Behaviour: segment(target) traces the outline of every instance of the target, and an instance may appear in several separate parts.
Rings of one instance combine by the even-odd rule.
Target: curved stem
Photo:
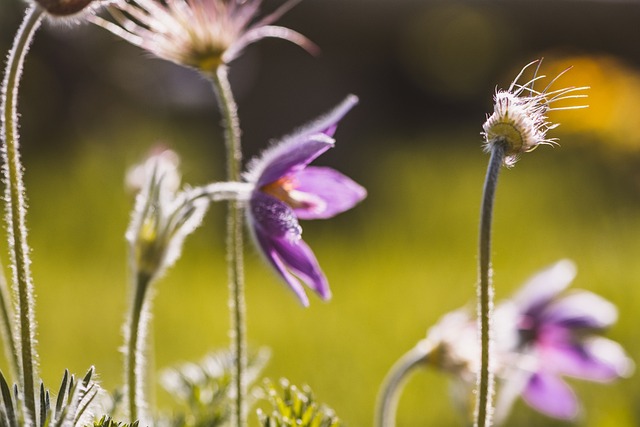
[[[493,304],[493,291],[491,279],[491,236],[493,209],[499,172],[504,160],[505,146],[500,140],[492,144],[491,155],[485,179],[481,211],[479,249],[479,273],[478,300],[478,318],[481,341],[481,361],[478,382],[477,401],[475,415],[475,425],[479,427],[491,426],[493,386],[493,377],[490,367],[491,347],[492,343],[491,320]]]
[[[249,199],[255,185],[251,183],[241,182],[216,182],[191,189],[186,200],[189,202],[203,198],[214,202],[236,200],[245,201]]]
[[[136,279],[134,295],[131,312],[126,331],[126,337],[127,345],[125,365],[127,392],[127,402],[129,421],[132,423],[143,418],[143,414],[146,404],[146,388],[144,384],[144,376],[145,372],[144,363],[144,359],[148,316],[144,316],[146,300],[147,291],[152,278],[148,275],[143,273],[138,273]]]
[[[231,321],[230,332],[235,368],[233,382],[235,390],[235,405],[232,411],[232,426],[246,427],[246,383],[245,379],[246,363],[246,312],[244,290],[243,252],[243,222],[242,203],[237,200],[230,200],[228,205],[227,222],[227,258],[229,289],[229,303],[231,314]],[[223,115],[227,158],[227,181],[240,182],[242,158],[239,121],[236,106],[228,79],[228,68],[222,64],[212,75],[213,83],[219,106]]]
[[[433,349],[433,345],[426,340],[422,340],[419,344],[404,355],[392,366],[384,381],[376,403],[375,427],[395,427],[395,423],[397,408],[402,388],[407,379],[408,375],[418,366],[424,364],[427,360]]]
[[[33,5],[27,11],[23,22],[17,34],[10,52],[2,93],[2,134],[4,141],[2,148],[3,172],[5,187],[6,217],[12,273],[12,281],[18,297],[18,313],[20,324],[21,384],[24,395],[25,418],[35,424],[36,408],[34,385],[36,379],[35,322],[33,313],[34,297],[29,255],[30,249],[27,242],[26,219],[26,204],[22,174],[23,169],[18,148],[19,144],[17,106],[19,84],[25,58],[34,35],[41,22],[44,11],[38,5]]]

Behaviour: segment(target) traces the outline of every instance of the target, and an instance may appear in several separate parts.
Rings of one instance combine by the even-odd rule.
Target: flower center
[[[205,52],[193,52],[192,65],[201,72],[208,73],[206,72],[213,73],[224,63],[222,59],[225,49],[216,47],[211,47]]]
[[[524,143],[521,131],[515,124],[507,121],[502,121],[494,124],[487,130],[487,139],[490,140],[501,138],[507,143],[509,153],[519,153],[523,148]]]
[[[312,195],[296,189],[298,184],[294,177],[289,176],[287,177],[283,177],[271,183],[265,185],[260,189],[265,193],[280,200],[289,206],[294,209],[308,209],[316,206],[318,201]]]

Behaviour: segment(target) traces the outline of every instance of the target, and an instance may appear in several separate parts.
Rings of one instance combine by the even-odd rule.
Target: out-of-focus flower
[[[451,396],[456,407],[462,414],[470,419],[473,415],[477,377],[480,367],[480,347],[478,331],[478,323],[468,306],[443,315],[437,324],[430,328],[425,339],[418,344],[417,349],[421,347],[425,349],[424,361],[426,366],[431,366],[450,375],[452,379],[451,388]],[[505,318],[505,313],[499,310],[494,315],[493,344],[492,342],[493,356],[491,360],[491,370],[499,378],[514,359],[510,352],[514,334],[512,318]]]
[[[566,376],[599,382],[608,382],[627,376],[632,372],[634,365],[619,344],[600,335],[617,320],[617,310],[613,304],[593,293],[581,290],[565,292],[577,272],[572,262],[563,260],[533,276],[511,299],[500,304],[495,310],[494,325],[494,356],[492,360],[492,369],[498,381],[498,392],[495,418],[498,423],[505,419],[515,399],[521,396],[526,403],[538,411],[553,418],[572,419],[577,415],[579,408],[578,400],[571,388],[561,377]],[[455,380],[455,401],[468,413],[479,364],[479,347],[475,320],[466,310],[457,310],[443,317],[427,334],[430,352],[425,359],[427,363],[452,375]]]
[[[483,126],[484,146],[487,151],[491,151],[495,144],[503,144],[505,151],[504,165],[513,166],[522,153],[530,152],[541,144],[553,145],[557,143],[557,139],[547,137],[547,131],[555,128],[559,124],[550,122],[547,117],[548,111],[585,108],[585,105],[554,107],[550,106],[559,101],[577,98],[583,98],[588,95],[578,92],[585,91],[589,87],[570,87],[554,90],[550,88],[569,68],[557,75],[542,91],[534,90],[534,83],[546,76],[537,74],[542,60],[536,60],[525,66],[511,84],[508,90],[497,90],[494,99],[494,111],[487,119]],[[536,63],[533,77],[524,84],[518,82],[527,69]]]
[[[192,197],[192,191],[179,191],[180,177],[178,170],[179,157],[171,150],[163,150],[153,154],[143,163],[133,168],[128,175],[128,186],[133,189],[140,189],[137,198],[130,225],[126,235],[131,248],[132,266],[135,273],[144,275],[150,278],[156,278],[175,262],[180,254],[184,239],[199,226],[208,206],[207,199],[200,197]]]
[[[612,303],[593,293],[581,290],[563,294],[576,274],[575,266],[570,261],[564,260],[537,274],[505,305],[504,310],[512,311],[517,327],[517,333],[514,351],[523,356],[521,368],[529,373],[521,393],[524,400],[535,409],[552,417],[572,420],[578,413],[578,401],[572,390],[560,377],[565,376],[600,382],[608,382],[630,375],[634,365],[619,344],[599,335],[617,320],[617,309]]]
[[[222,64],[227,64],[239,56],[245,47],[261,39],[270,37],[288,40],[310,51],[314,51],[316,47],[307,38],[296,32],[285,27],[270,25],[296,4],[299,0],[289,0],[274,12],[260,20],[256,19],[262,0],[167,0],[162,2],[157,0],[117,0],[114,6],[108,9],[118,24],[96,17],[92,21],[125,40],[148,51],[161,58],[208,73],[213,72]]]
[[[249,227],[256,243],[268,261],[284,279],[305,306],[310,304],[301,284],[293,275],[297,276],[324,299],[329,299],[331,295],[327,280],[311,250],[301,238],[302,230],[297,219],[323,219],[332,217],[351,208],[366,196],[366,190],[349,178],[331,168],[321,167],[307,167],[312,161],[334,145],[333,137],[339,120],[358,102],[356,96],[350,96],[330,113],[275,144],[250,163],[244,179],[255,186],[246,210]]]

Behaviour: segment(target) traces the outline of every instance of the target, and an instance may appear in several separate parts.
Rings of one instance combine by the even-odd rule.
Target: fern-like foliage
[[[65,371],[54,406],[51,405],[50,391],[46,390],[44,384],[40,384],[39,407],[39,413],[37,419],[29,424],[38,427],[78,427],[89,425],[94,414],[91,408],[95,405],[100,388],[92,379],[95,375],[92,367],[81,381],[76,381],[74,376]],[[16,384],[11,389],[4,377],[0,372],[0,427],[21,427],[27,424],[22,416],[20,394]]]
[[[301,389],[291,384],[285,379],[281,379],[279,388],[269,381],[266,382],[264,388],[269,403],[272,409],[270,414],[258,409],[258,415],[261,427],[338,427],[342,425],[332,409],[323,404],[317,403],[310,388],[306,385]]]
[[[208,354],[200,363],[188,363],[166,370],[161,378],[164,387],[176,401],[182,402],[182,409],[166,422],[168,427],[208,427],[227,426],[230,420],[233,394],[232,380],[234,365],[234,358],[229,350]],[[255,382],[264,368],[269,358],[269,349],[262,349],[249,355],[246,374],[247,385]]]

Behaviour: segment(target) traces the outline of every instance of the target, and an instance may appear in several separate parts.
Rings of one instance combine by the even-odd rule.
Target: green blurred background
[[[337,147],[317,161],[338,168],[369,188],[369,198],[357,208],[330,221],[304,222],[304,233],[330,279],[335,298],[328,304],[313,298],[311,308],[303,309],[247,244],[248,335],[251,345],[272,347],[273,355],[265,375],[307,384],[351,426],[371,425],[377,388],[393,362],[416,343],[442,315],[473,300],[475,294],[477,218],[487,156],[482,153],[480,132],[496,85],[505,87],[523,64],[544,55],[544,72],[551,75],[573,64],[561,85],[591,85],[589,110],[556,113],[560,148],[542,147],[502,174],[496,202],[494,261],[497,299],[505,298],[531,274],[561,258],[573,258],[580,270],[575,286],[599,293],[619,306],[620,320],[608,335],[622,343],[634,360],[640,360],[637,326],[640,322],[640,59],[640,2],[545,1],[305,0],[279,22],[298,30],[320,45],[322,53],[317,59],[284,42],[268,40],[251,47],[231,68],[240,108],[246,159],[258,153],[270,139],[286,133],[332,107],[348,93],[359,94],[362,103],[340,124]],[[127,251],[123,237],[133,200],[123,187],[125,171],[159,142],[180,153],[185,182],[196,185],[224,178],[224,155],[217,113],[209,86],[196,74],[152,57],[93,26],[48,25],[38,34],[27,63],[20,100],[23,151],[30,207],[28,218],[36,289],[42,376],[52,388],[66,367],[79,374],[94,364],[108,390],[120,385],[122,332],[128,292]],[[226,346],[228,322],[224,252],[224,205],[213,205],[202,229],[187,240],[183,257],[157,286],[153,327],[157,369],[203,356],[206,352]],[[640,426],[640,381],[635,377],[608,386],[573,381],[584,407],[578,426]],[[461,426],[449,398],[448,380],[441,372],[423,371],[413,376],[400,403],[398,426]],[[2,0],[0,7],[0,52],[7,52],[25,5],[14,0]],[[560,426],[519,403],[507,424],[517,426]],[[158,403],[167,408],[167,395],[159,389]],[[266,0],[263,10],[273,10],[280,2]]]

